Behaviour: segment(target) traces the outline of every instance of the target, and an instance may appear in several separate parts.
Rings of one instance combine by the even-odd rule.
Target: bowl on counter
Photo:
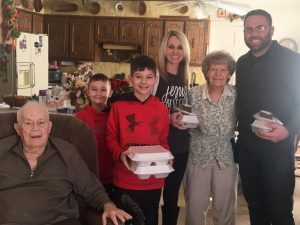
[[[9,95],[5,95],[3,96],[3,100],[6,104],[10,106],[10,108],[16,107],[20,107],[24,105],[29,99],[30,101],[30,98],[26,96],[20,96],[11,94]]]

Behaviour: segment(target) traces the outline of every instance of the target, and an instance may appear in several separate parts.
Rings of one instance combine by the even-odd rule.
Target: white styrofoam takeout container
[[[167,177],[169,173],[173,172],[174,170],[172,166],[168,164],[164,165],[152,166],[147,166],[137,167],[132,171],[141,179],[148,179],[151,177],[149,176],[154,176],[156,178],[163,178]]]
[[[174,170],[171,165],[167,164],[169,160],[174,158],[172,154],[166,149],[159,145],[155,145],[153,146],[133,146],[129,147],[130,152],[128,156],[131,160],[130,162],[130,166],[133,172],[141,179],[148,179],[152,174],[157,178],[163,178],[167,176],[171,172]]]
[[[197,115],[191,112],[188,112],[179,108],[174,108],[178,111],[182,113],[182,116],[179,116],[178,118],[181,122],[185,123],[183,127],[187,129],[188,128],[197,128],[197,127],[199,123],[197,116]]]
[[[279,124],[283,125],[283,123],[271,113],[266,111],[261,110],[261,111],[253,115],[253,117],[257,120],[268,122],[276,123]],[[266,113],[268,116],[268,112],[270,114],[270,118],[268,118],[260,116],[260,113]]]
[[[199,123],[198,119],[196,115],[183,115],[181,121],[185,123],[184,127],[187,128],[195,128],[197,127]]]
[[[159,145],[155,145],[151,146],[130,146],[129,149],[131,151],[128,156],[132,161],[132,166],[136,167],[140,166],[161,165],[165,165],[167,164],[169,160],[174,158],[172,154],[167,150],[161,146]]]
[[[265,131],[272,131],[272,128],[266,126],[264,125],[268,122],[260,120],[256,119],[257,120],[253,120],[255,121],[251,124],[252,132],[257,132],[259,128],[260,129],[261,129]]]

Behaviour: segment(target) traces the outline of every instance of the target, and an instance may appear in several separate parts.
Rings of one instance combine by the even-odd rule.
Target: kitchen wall
[[[251,2],[247,0],[253,9],[258,9],[258,8],[266,10],[271,13],[273,21],[273,25],[275,28],[273,39],[278,40],[278,41],[284,38],[291,38],[296,41],[298,48],[298,52],[300,52],[300,18],[299,14],[300,6],[300,1],[296,0],[288,0],[284,1],[276,0],[265,0],[262,4],[260,0],[252,0]],[[228,20],[220,19],[215,16],[211,18],[211,26],[209,52],[218,49],[223,49],[227,51],[233,55],[236,60],[239,57],[249,50],[244,43],[243,34],[243,20],[237,20],[228,23]],[[235,85],[235,74],[230,82]],[[240,1],[241,2],[247,2],[245,1]]]
[[[291,38],[296,41],[298,48],[298,52],[300,52],[300,28],[299,30],[300,22],[300,18],[299,14],[300,6],[300,1],[292,0],[288,0],[287,3],[281,3],[277,0],[273,2],[270,0],[265,0],[263,4],[258,1],[254,0],[250,4],[253,9],[260,8],[266,10],[271,13],[273,20],[273,24],[275,28],[273,39],[278,40],[278,41],[284,38]],[[211,19],[211,30],[216,36],[218,32],[220,32],[224,45],[229,45],[233,41],[230,35],[222,33],[222,27],[226,26],[230,30],[236,30],[242,33],[243,27],[243,22],[240,20],[233,21],[232,23],[228,23],[223,19],[219,19],[215,17]],[[211,32],[210,40],[210,50],[216,49],[216,46],[221,46],[222,44],[219,39],[214,37]],[[237,42],[243,42],[243,35],[233,37],[238,39],[234,41],[239,44],[241,44]],[[239,47],[242,48],[242,46]]]
[[[91,13],[90,4],[93,0],[84,0],[85,4],[83,5],[81,0],[43,0],[44,8],[40,13],[53,14],[62,14],[100,16],[113,16],[120,17],[124,16],[129,17],[152,17],[157,18],[161,16],[187,16],[191,18],[198,18],[202,16],[195,8],[189,7],[187,12],[184,14],[180,13],[179,9],[172,10],[173,7],[169,5],[162,6],[160,1],[146,1],[147,10],[143,16],[139,15],[136,7],[137,1],[121,1],[124,6],[124,10],[118,13],[114,8],[116,1],[111,0],[97,1],[101,6],[101,10],[96,14]],[[297,43],[298,47],[298,52],[300,52],[300,19],[299,15],[300,5],[300,0],[267,0],[263,1],[257,0],[232,0],[233,2],[248,3],[253,9],[260,8],[267,10],[272,14],[273,19],[273,23],[275,27],[274,38],[278,40],[287,37],[294,39]],[[236,59],[248,50],[244,44],[242,32],[243,28],[243,23],[240,19],[230,22],[229,18],[217,18],[216,8],[205,6],[204,11],[204,15],[210,15],[211,23],[211,31],[209,51],[220,49],[228,50]],[[129,63],[111,63],[93,62],[93,68],[98,72],[102,72],[109,75],[121,72],[129,73]],[[61,12],[61,13],[54,11],[56,2],[67,3],[74,3],[78,5],[78,11],[74,12]],[[190,72],[195,72],[197,75],[197,83],[202,83],[204,81],[200,67],[191,67]]]

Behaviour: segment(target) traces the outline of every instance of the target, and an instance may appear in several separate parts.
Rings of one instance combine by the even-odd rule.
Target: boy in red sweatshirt
[[[145,224],[150,225],[158,225],[158,212],[161,190],[164,184],[164,179],[152,177],[148,179],[140,179],[131,171],[129,159],[127,156],[131,151],[127,149],[131,146],[156,145],[160,145],[169,150],[167,141],[169,125],[169,116],[167,107],[156,97],[151,94],[154,87],[157,81],[156,68],[155,62],[147,56],[141,56],[132,60],[129,79],[131,80],[133,87],[133,93],[126,94],[120,97],[112,106],[107,123],[107,140],[108,146],[113,155],[115,161],[115,165],[113,177],[113,181],[115,188],[113,194],[113,198],[117,205],[121,205],[120,201],[122,194],[127,194],[140,206],[145,216]]]
[[[99,73],[92,76],[89,80],[87,90],[87,94],[89,98],[90,104],[85,106],[82,110],[75,114],[77,118],[85,122],[94,132],[97,142],[98,153],[99,171],[100,180],[105,188],[108,194],[111,195],[112,190],[113,186],[113,164],[112,153],[108,150],[106,142],[106,126],[109,110],[107,103],[108,99],[112,94],[110,81],[108,77],[103,74]]]

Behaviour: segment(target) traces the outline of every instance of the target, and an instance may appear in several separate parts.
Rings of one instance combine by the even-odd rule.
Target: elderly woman
[[[206,221],[206,214],[210,201],[210,197],[212,197],[212,202],[214,225],[235,225],[235,209],[237,194],[238,168],[234,161],[232,148],[230,140],[233,136],[236,125],[235,103],[236,97],[235,88],[228,84],[231,76],[235,70],[236,62],[228,53],[221,51],[216,51],[207,55],[202,64],[202,70],[205,76],[206,83],[200,86],[193,87],[188,93],[187,100],[187,104],[192,105],[192,112],[197,115],[199,122],[198,128],[190,129],[191,139],[187,167],[184,180],[184,191],[187,209],[186,214],[186,225],[205,225]]]

